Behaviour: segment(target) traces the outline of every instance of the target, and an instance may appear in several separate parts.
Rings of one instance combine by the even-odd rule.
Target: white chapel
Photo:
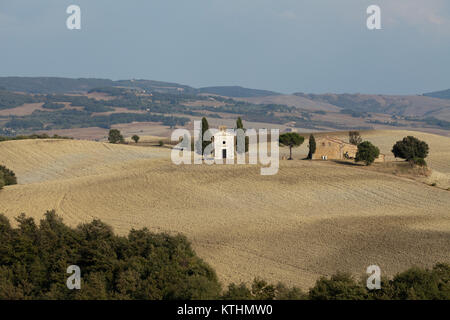
[[[230,130],[226,130],[225,126],[220,127],[218,132],[213,135],[214,151],[214,159],[217,160],[234,159],[235,155],[235,134]]]

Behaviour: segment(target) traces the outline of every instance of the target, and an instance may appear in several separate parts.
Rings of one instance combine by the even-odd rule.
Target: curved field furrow
[[[72,225],[98,218],[113,226],[116,232],[124,235],[132,228],[146,227],[155,232],[183,233],[191,240],[197,253],[215,268],[223,281],[247,281],[258,275],[273,282],[281,281],[306,287],[311,286],[318,276],[334,273],[338,270],[361,274],[369,264],[378,264],[384,273],[390,275],[414,265],[430,266],[439,261],[450,261],[450,192],[408,179],[355,167],[320,161],[281,161],[279,173],[273,176],[261,176],[258,166],[248,165],[233,166],[219,165],[173,165],[170,160],[170,150],[162,148],[143,148],[83,141],[59,140],[50,142],[30,140],[0,143],[0,161],[15,171],[21,184],[7,187],[0,191],[0,211],[12,218],[23,212],[39,220],[47,209],[56,209],[66,222]],[[450,139],[436,136],[433,144],[445,145]],[[387,140],[384,132],[379,138],[374,131],[372,139]],[[445,163],[434,160],[430,153],[431,163]],[[441,155],[447,152],[444,146]]]

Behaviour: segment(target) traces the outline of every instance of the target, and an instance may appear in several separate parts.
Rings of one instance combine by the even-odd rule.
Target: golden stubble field
[[[170,149],[112,145],[98,142],[64,140],[26,140],[0,143],[0,162],[15,170],[20,184],[0,190],[0,211],[12,218],[23,212],[39,220],[47,209],[55,209],[71,226],[98,218],[113,226],[117,233],[126,234],[130,228],[146,227],[155,232],[183,233],[191,240],[197,253],[215,268],[222,282],[248,281],[257,275],[273,282],[281,281],[307,288],[321,275],[328,275],[338,271],[348,271],[360,276],[370,264],[378,264],[386,276],[415,265],[430,266],[439,261],[450,262],[450,192],[408,179],[355,167],[320,161],[281,161],[279,173],[274,176],[261,176],[257,166],[195,165],[176,166],[170,162]],[[445,176],[450,173],[450,138],[420,133],[412,133],[428,141],[432,150],[429,163]],[[363,133],[366,137],[379,145],[383,152],[408,132],[383,131]],[[300,156],[304,146],[295,152]]]

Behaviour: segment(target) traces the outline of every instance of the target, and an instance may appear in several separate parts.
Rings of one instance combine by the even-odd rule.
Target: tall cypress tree
[[[236,125],[237,129],[244,129],[243,124],[241,117],[238,117],[237,122],[236,120]]]
[[[204,151],[207,146],[212,142],[210,141],[203,141],[204,136],[206,131],[209,130],[209,125],[207,120],[204,116],[202,119],[202,130],[201,134],[202,148],[202,154],[204,154]]]
[[[241,129],[245,132],[246,130],[243,125],[243,123],[241,117],[238,117],[238,118],[236,122],[236,127],[237,129]],[[248,137],[245,137],[245,152],[249,151],[248,150],[249,145],[249,141]]]
[[[316,142],[314,137],[312,133],[309,138],[309,148],[308,159],[312,160],[312,157],[316,150]]]

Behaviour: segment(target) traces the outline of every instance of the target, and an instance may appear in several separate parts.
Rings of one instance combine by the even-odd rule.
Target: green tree
[[[236,122],[236,129],[242,129],[245,133],[246,129],[244,127],[241,117],[238,117],[237,121]],[[244,137],[238,137],[242,139],[243,138],[245,139],[245,152],[248,152],[249,146],[249,137],[244,136]]]
[[[275,295],[277,300],[305,300],[308,298],[307,296],[300,288],[296,287],[289,288],[285,285],[279,282],[275,288],[276,292]]]
[[[17,179],[15,174],[13,171],[2,165],[0,165],[0,172],[3,182],[4,180],[4,185],[13,185],[17,184]]]
[[[202,119],[202,153],[203,155],[205,148],[212,142],[210,141],[203,141],[203,137],[205,137],[205,133],[208,129],[209,131],[209,124],[206,118],[204,116]]]
[[[427,166],[427,162],[422,158],[421,158],[415,157],[417,158],[413,158],[411,162],[416,165],[421,167],[425,167]]]
[[[395,276],[391,282],[393,293],[393,299],[410,300],[445,300],[450,299],[450,265],[446,264],[437,264],[431,270],[414,267]]]
[[[114,144],[119,143],[123,143],[124,141],[124,139],[121,133],[118,129],[110,129],[108,137],[108,140],[109,142]]]
[[[237,121],[236,122],[236,128],[239,129],[244,129],[243,123],[241,117],[238,117]]]
[[[368,165],[372,164],[379,155],[380,153],[379,148],[375,146],[371,143],[368,141],[364,141],[358,145],[358,150],[356,154],[355,161],[356,162],[363,161],[367,165]]]
[[[315,138],[312,133],[309,138],[309,143],[308,148],[309,146],[309,152],[307,158],[311,160],[314,153],[315,153],[316,149],[316,143]]]
[[[5,185],[4,176],[2,172],[0,172],[0,191]]]
[[[274,300],[278,292],[277,289],[278,288],[285,294],[290,294],[289,290],[285,287],[280,284],[276,287],[273,285],[269,284],[264,280],[256,278],[252,282],[250,290],[244,282],[239,285],[233,283],[229,285],[227,290],[223,294],[220,299],[229,300]]]
[[[425,159],[427,156],[429,151],[429,147],[427,143],[416,138],[412,136],[407,136],[401,140],[396,142],[393,147],[392,152],[396,158],[401,158],[412,163],[415,163],[423,166],[423,162],[419,159]]]
[[[361,137],[359,132],[357,131],[349,131],[349,142],[354,145],[359,145],[362,141],[362,137]]]
[[[242,282],[239,286],[233,283],[231,283],[221,297],[221,299],[226,300],[252,300],[253,298],[252,294],[249,288],[243,283]]]
[[[281,134],[279,138],[279,143],[284,146],[288,146],[290,150],[290,155],[289,160],[292,160],[292,148],[300,146],[304,141],[304,137],[301,136],[297,133],[293,132],[289,132],[287,133]]]
[[[141,138],[137,135],[133,135],[132,138],[133,141],[137,144],[140,139]]]
[[[314,287],[309,290],[309,299],[314,300],[362,300],[366,298],[367,294],[366,288],[352,278],[351,275],[344,273],[337,273],[329,279],[325,277],[320,278],[316,283]]]
[[[201,131],[199,134],[199,136],[196,142],[195,148],[198,154],[199,154],[203,155],[205,148],[212,142],[210,141],[203,141],[203,137],[205,136],[205,133],[208,129],[209,131],[209,125],[207,120],[204,116],[201,121],[201,126],[202,124]]]
[[[254,279],[254,280],[252,284],[251,290],[253,297],[254,295],[255,300],[274,300],[275,298],[276,291],[274,286],[269,284],[264,280],[258,278]]]

